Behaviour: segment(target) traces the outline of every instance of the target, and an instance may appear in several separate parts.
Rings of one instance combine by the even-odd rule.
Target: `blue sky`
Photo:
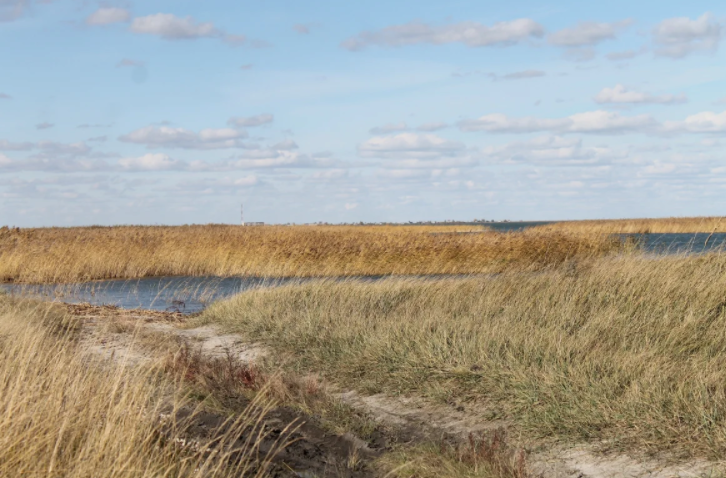
[[[0,0],[0,225],[162,224],[238,222],[240,202],[245,204],[246,220],[273,223],[503,219],[568,219],[725,214],[726,207],[726,57],[721,44],[726,34],[726,3],[713,1],[604,2],[544,1],[253,2],[205,1],[94,2],[77,0]]]

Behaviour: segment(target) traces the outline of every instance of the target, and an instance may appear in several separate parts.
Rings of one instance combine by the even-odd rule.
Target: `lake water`
[[[232,296],[243,291],[258,288],[277,287],[282,285],[300,283],[314,279],[287,278],[271,279],[248,277],[162,277],[128,280],[110,280],[64,285],[36,285],[0,284],[0,289],[12,294],[19,294],[72,303],[87,302],[96,305],[113,305],[130,309],[139,308],[157,310],[177,311],[187,314],[201,311],[212,302]],[[726,233],[711,234],[705,233],[693,234],[639,234],[620,235],[621,238],[637,241],[645,252],[655,254],[695,254],[716,250],[722,250],[726,245]],[[344,280],[361,281],[376,281],[383,277],[352,277]],[[443,276],[425,276],[432,280]],[[500,223],[522,225],[523,223]]]
[[[644,251],[651,253],[662,254],[672,254],[691,253],[695,254],[717,250],[722,250],[726,245],[726,233],[653,233],[649,234],[624,234],[618,235],[624,239],[628,239],[636,241]]]
[[[451,226],[482,226],[493,229],[494,231],[501,232],[519,231],[527,228],[549,224],[553,224],[555,221],[525,221],[523,222],[463,222],[441,223],[436,223],[432,225]]]
[[[214,301],[230,297],[244,291],[259,288],[277,287],[289,284],[298,284],[321,279],[317,278],[296,278],[218,277],[158,277],[128,280],[103,280],[72,284],[45,284],[39,285],[17,284],[0,284],[0,290],[6,293],[67,303],[89,303],[95,305],[112,305],[127,309],[142,309],[178,312],[190,314],[202,311]],[[386,278],[386,276],[357,276],[343,278],[338,280],[362,282],[373,282]],[[429,275],[431,276],[406,276],[424,279],[451,278],[452,276]]]
[[[37,285],[1,284],[0,289],[12,294],[24,295],[71,303],[90,303],[94,305],[112,305],[129,309],[140,308],[154,310],[178,311],[187,314],[198,312],[214,301],[229,297],[243,291],[263,287],[274,287],[286,284],[303,282],[307,279],[266,279],[250,277],[161,277],[129,280],[107,280],[73,284],[56,285],[52,284]]]

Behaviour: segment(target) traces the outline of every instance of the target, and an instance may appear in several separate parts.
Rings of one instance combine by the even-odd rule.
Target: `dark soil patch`
[[[289,444],[273,456],[269,471],[269,477],[321,477],[364,478],[378,476],[370,463],[385,451],[388,439],[382,435],[372,442],[365,442],[350,434],[338,435],[325,430],[314,419],[288,407],[279,407],[266,414],[263,424],[258,428],[246,430],[237,440],[238,446],[242,447],[252,434],[265,436],[258,448],[258,456],[261,461],[276,445],[281,438],[287,438]],[[189,409],[178,411],[175,418],[177,423],[186,423],[182,434],[192,442],[209,443],[228,431],[228,417],[222,414],[206,411],[193,413]],[[288,428],[297,430],[291,433],[285,432]]]

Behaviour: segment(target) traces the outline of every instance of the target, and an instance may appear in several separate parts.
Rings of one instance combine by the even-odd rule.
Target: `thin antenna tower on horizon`
[[[242,203],[240,209],[240,213],[241,225],[243,226],[245,225],[244,216],[244,210],[243,205]]]

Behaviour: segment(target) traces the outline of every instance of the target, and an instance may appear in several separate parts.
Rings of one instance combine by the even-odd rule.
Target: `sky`
[[[569,0],[451,1],[284,1],[160,0],[95,2],[83,0],[0,0],[0,223],[18,227],[133,224],[239,223],[242,203],[245,220],[270,223],[439,221],[446,220],[539,220],[726,215],[726,56],[722,43],[726,34],[726,5],[723,1],[683,0],[585,2]]]

